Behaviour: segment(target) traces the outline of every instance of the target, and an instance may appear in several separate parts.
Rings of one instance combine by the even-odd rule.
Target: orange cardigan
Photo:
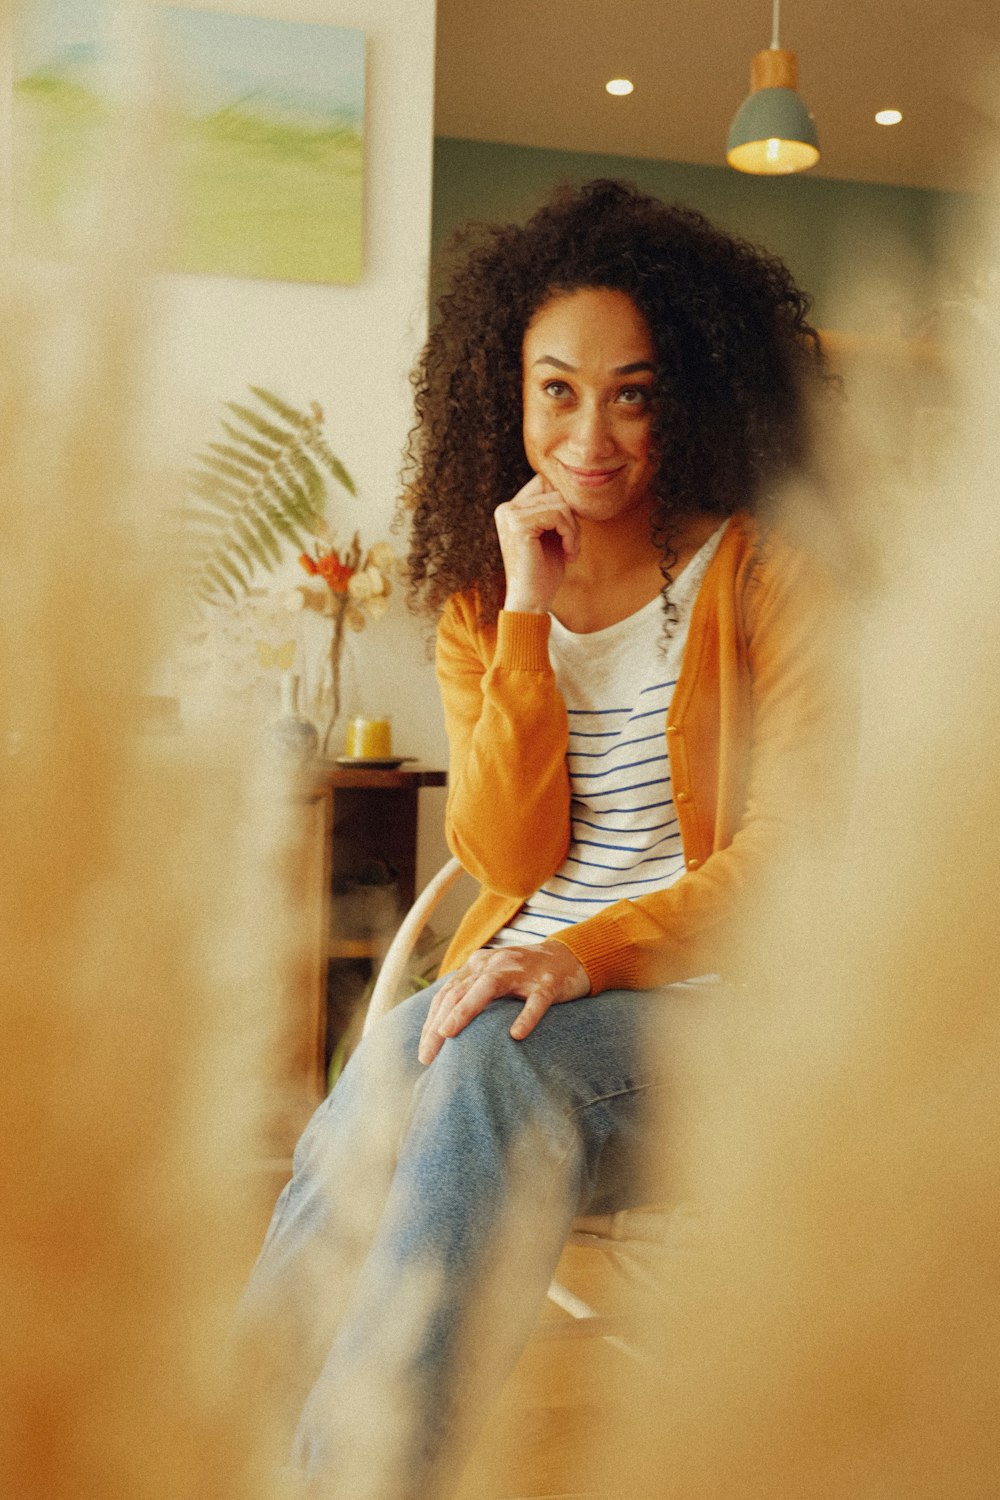
[[[821,766],[815,750],[830,746],[828,678],[820,651],[829,599],[802,555],[769,531],[765,542],[745,513],[731,518],[697,596],[665,732],[687,871],[669,888],[615,903],[558,935],[588,971],[592,991],[647,988],[723,969],[732,923],[759,873],[773,861]],[[474,594],[451,598],[437,628],[437,671],[451,750],[446,828],[449,846],[482,887],[445,954],[442,971],[453,969],[491,937],[560,865],[570,837],[570,793],[566,759],[568,720],[548,656],[549,616],[501,612],[495,626],[478,625]]]

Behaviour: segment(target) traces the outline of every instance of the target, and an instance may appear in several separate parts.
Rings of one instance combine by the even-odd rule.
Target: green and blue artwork
[[[162,77],[173,175],[170,195],[175,207],[167,270],[296,281],[352,283],[360,278],[362,265],[363,149],[365,63],[364,34],[356,29],[157,6],[145,15],[152,21]],[[15,63],[16,209],[19,242],[44,253],[56,252],[85,193],[81,190],[111,118],[113,40],[109,0],[33,0],[22,9]]]

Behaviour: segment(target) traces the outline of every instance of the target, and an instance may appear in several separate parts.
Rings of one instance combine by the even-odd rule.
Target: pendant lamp
[[[729,130],[726,158],[729,165],[743,172],[767,175],[789,174],[812,167],[820,157],[815,121],[796,90],[797,67],[795,54],[781,48],[778,40],[780,0],[774,0],[771,48],[757,53],[752,62],[751,92],[736,113]]]

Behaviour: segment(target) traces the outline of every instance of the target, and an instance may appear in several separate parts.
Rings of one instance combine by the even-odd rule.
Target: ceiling
[[[609,0],[439,0],[435,129],[439,135],[534,146],[722,165],[728,123],[749,88],[750,58],[771,43],[771,0]],[[812,174],[835,178],[945,189],[985,187],[991,156],[984,146],[1000,117],[1000,0],[784,0],[780,42],[798,55],[799,90],[816,119],[823,157]],[[623,76],[634,81],[634,94],[615,99],[603,89],[607,79]],[[902,110],[904,121],[890,129],[874,124],[874,112],[888,106]]]

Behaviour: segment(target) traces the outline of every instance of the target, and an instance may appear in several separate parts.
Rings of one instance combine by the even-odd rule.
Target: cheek
[[[523,444],[529,465],[537,471],[546,450],[546,427],[530,409],[525,409],[522,426]]]
[[[633,454],[650,469],[655,469],[657,464],[657,454],[651,424],[644,429],[636,432],[631,446]]]

